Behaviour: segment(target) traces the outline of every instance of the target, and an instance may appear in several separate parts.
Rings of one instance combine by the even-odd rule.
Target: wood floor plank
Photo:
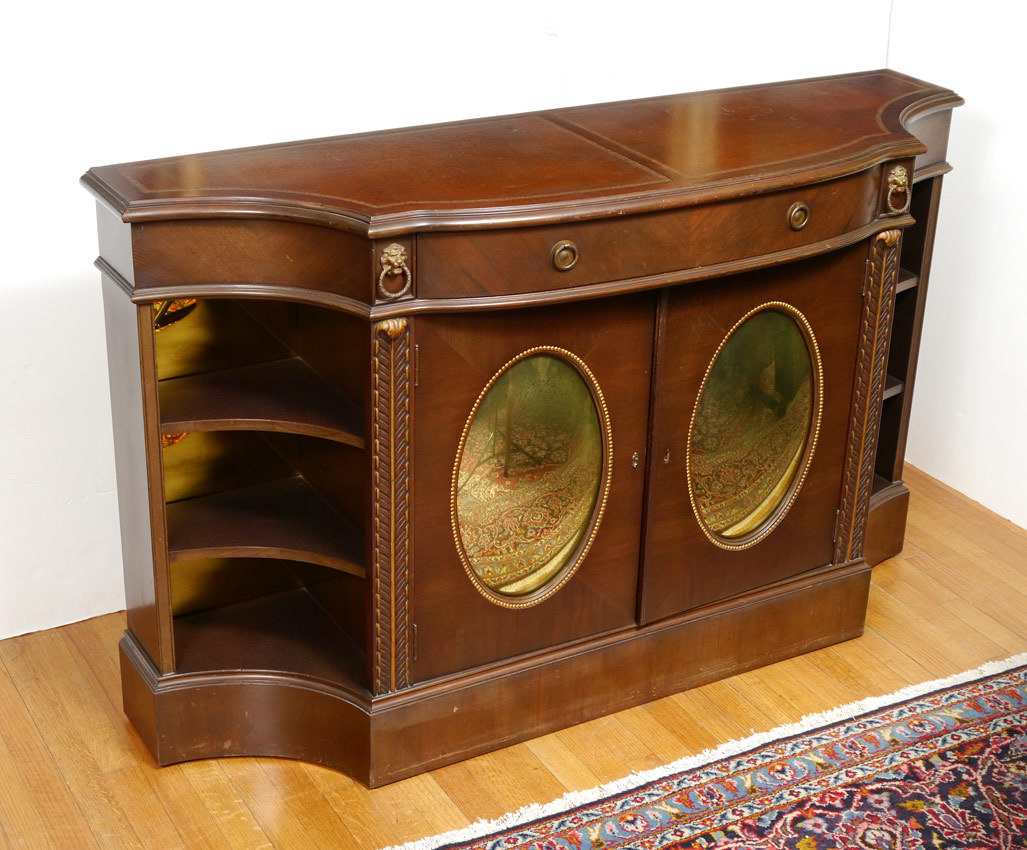
[[[847,704],[859,698],[866,689],[851,687],[847,678],[834,676],[824,669],[824,662],[831,656],[828,656],[819,663],[810,655],[804,655],[796,659],[797,663],[789,667],[780,667],[772,668],[788,682],[801,681],[804,688],[812,691],[817,696],[811,701],[803,694],[785,691],[795,699],[797,707],[801,707],[807,713],[811,710],[815,713],[826,711],[837,706]]]
[[[5,665],[0,661],[0,779],[0,820],[7,838],[15,847],[32,846],[49,847],[51,837],[58,846],[93,848],[98,847],[79,806],[64,779],[27,707],[22,700]]]
[[[579,789],[592,788],[602,784],[600,779],[578,756],[574,749],[557,734],[553,733],[531,740],[524,744],[554,776],[564,789]]]
[[[369,792],[361,787],[355,785],[348,787],[341,787],[327,794],[326,799],[336,813],[345,818],[347,831],[354,844],[349,846],[361,848],[376,848],[394,846],[399,840],[395,820],[411,813],[411,809],[404,803],[396,804],[394,792],[387,793],[396,786],[388,786]],[[433,834],[470,823],[474,818],[457,809],[460,817],[455,826],[440,830],[424,825],[418,837]]]
[[[1019,599],[1027,598],[1027,568],[1015,559],[1012,564],[989,556],[981,549],[961,543],[959,539],[936,533],[932,524],[924,521],[918,515],[908,522],[910,540],[926,549],[928,554],[936,563],[937,571],[961,576],[965,580],[970,580],[981,586],[984,581],[1005,588],[1016,594]],[[1020,557],[1027,563],[1027,551]]]
[[[379,795],[376,805],[384,809],[394,821],[393,831],[403,843],[427,835],[450,831],[466,825],[462,813],[431,775],[420,775],[389,787],[390,794]],[[415,816],[408,816],[405,809],[412,805],[416,812]]]
[[[874,660],[870,668],[885,667],[903,680],[903,687],[938,677],[924,662],[915,644],[909,645],[900,642],[896,643],[875,631],[873,627],[868,625],[859,639],[866,653]],[[867,695],[874,696],[889,692],[885,690]],[[902,638],[901,633],[895,637]]]
[[[186,841],[164,807],[163,802],[149,781],[149,774],[153,772],[138,766],[129,766],[102,774],[98,779],[110,797],[117,797],[120,801],[126,816],[143,847],[159,847],[163,850],[193,850]]]
[[[66,637],[81,659],[85,661],[105,698],[105,707],[118,713],[122,714],[121,678],[117,654],[110,651],[111,645],[116,646],[124,630],[124,619],[122,615],[107,615],[67,626],[64,630]]]
[[[902,557],[884,561],[873,571],[873,584],[889,592],[897,585],[901,585],[920,596],[923,601],[938,605],[958,598],[958,594],[946,584],[939,581],[926,554],[903,552]]]
[[[269,850],[274,846],[226,773],[224,767],[236,760],[228,759],[223,761],[202,761],[173,767],[173,769],[181,769],[189,784],[230,848],[240,850],[251,847],[255,850]]]
[[[928,526],[935,536],[965,555],[1013,568],[1023,578],[1027,578],[1027,532],[1014,526],[1011,522],[962,497],[961,505],[935,481],[933,485],[924,484],[916,493],[910,495],[911,504],[916,502],[916,510],[910,512],[910,518],[920,526]],[[976,510],[966,509],[972,504]]]
[[[916,656],[928,669],[933,677],[951,675],[978,665],[977,657],[965,646],[961,635],[946,634],[943,630],[887,592],[876,586],[871,586],[871,595],[875,602],[872,610],[868,611],[867,625],[892,642],[917,647]]]
[[[256,761],[265,780],[259,784],[262,806],[271,805],[275,810],[275,820],[286,824],[290,835],[302,835],[302,843],[278,840],[274,832],[264,827],[277,847],[301,847],[308,839],[314,846],[328,850],[343,850],[360,847],[346,826],[344,816],[333,808],[299,764],[290,760],[262,759]],[[257,814],[253,801],[247,800],[248,807]]]
[[[912,568],[906,571],[903,576],[889,582],[887,591],[889,595],[927,619],[937,628],[946,632],[959,633],[962,643],[980,659],[977,664],[1000,657],[1004,652],[1003,647],[965,622],[957,618],[945,605],[959,597],[947,598],[929,595],[923,592],[922,581],[909,581],[904,576],[918,576],[924,574],[918,568],[919,562],[914,560],[909,563]]]
[[[910,467],[906,479],[913,488],[905,551],[873,571],[867,627],[860,638],[696,689],[372,791],[341,774],[311,765],[271,759],[212,760],[159,768],[122,715],[117,645],[125,626],[124,612],[0,643],[0,848],[188,848],[192,850],[368,850],[454,829],[481,818],[494,818],[532,802],[547,802],[570,790],[581,790],[794,721],[804,715],[940,677],[1027,650],[1027,533]]]
[[[725,682],[718,682],[711,686],[690,690],[661,701],[657,709],[662,721],[676,731],[684,745],[683,755],[695,755],[714,748],[725,742],[747,737],[755,730],[769,727],[774,724],[766,714],[758,712],[753,703],[739,699],[737,691]]]
[[[699,688],[677,694],[671,698],[687,707],[695,706],[694,715],[708,728],[719,733],[715,736],[721,741],[747,736],[753,733],[764,731],[776,725],[771,715],[761,709],[749,695],[741,691],[731,679],[716,681]],[[739,726],[746,731],[739,735],[732,730]]]
[[[267,772],[259,759],[242,759],[232,758],[223,760],[220,768],[238,792],[241,801],[258,825],[272,847],[284,850],[322,850],[312,830],[307,828],[298,815],[294,805],[298,798],[284,793],[280,789],[275,772]],[[336,838],[339,848],[352,846],[344,842],[341,828]]]
[[[16,846],[27,846],[52,849],[56,846],[50,839],[51,834],[61,828],[49,820],[56,812],[48,805],[40,806],[40,799],[30,791],[28,778],[22,775],[23,766],[10,750],[5,737],[0,736],[0,831],[0,847],[10,847],[12,840]],[[85,834],[92,838],[86,829]]]
[[[346,825],[358,848],[389,846],[467,826],[468,818],[430,775],[421,775],[378,789],[370,794],[358,784],[327,794],[327,800]],[[367,816],[356,819],[350,818],[353,811],[359,811]]]
[[[598,777],[601,784],[620,778],[626,772],[643,770],[653,766],[649,748],[623,722],[620,715],[611,715],[562,730],[556,733],[573,751],[578,752],[582,761]],[[602,740],[605,746],[597,748],[591,745],[596,740]]]
[[[635,710],[622,712],[617,718],[623,726],[626,732],[641,743],[646,752],[639,754],[632,760],[636,771],[646,770],[660,766],[679,757],[682,747],[681,739],[675,735],[654,716],[647,706],[640,706]]]
[[[298,763],[311,786],[321,794],[346,826],[347,833],[357,847],[368,847],[375,843],[374,835],[381,833],[376,824],[385,823],[394,837],[378,841],[379,846],[413,840],[418,837],[454,830],[466,824],[466,817],[439,785],[432,774],[425,774],[398,782],[370,794],[362,785],[338,772],[314,765]],[[370,823],[355,813],[362,813],[373,805],[374,815]],[[399,798],[398,803],[392,799],[393,794]]]
[[[448,766],[435,771],[436,780],[465,815],[469,822],[481,819],[493,819],[533,802],[553,799],[562,795],[565,789],[526,746],[513,746],[491,753],[488,758],[478,758]]]
[[[673,695],[638,707],[641,712],[664,729],[670,737],[658,748],[670,759],[679,758],[684,754],[691,754],[709,748],[711,739],[715,742],[736,737],[744,733],[739,724],[731,722],[729,728],[725,728],[724,724],[713,722],[709,710],[696,707],[694,701],[680,701]],[[697,740],[697,728],[702,730],[702,740]],[[706,707],[712,703],[705,698],[701,700]],[[697,689],[690,692],[698,696],[702,691]]]
[[[954,590],[959,597],[978,605],[991,616],[1018,630],[1027,630],[1027,596],[1014,588],[986,568],[981,568],[978,562],[935,540],[930,547],[932,551],[930,568],[933,576]],[[922,534],[912,519],[908,525],[913,535]]]
[[[743,692],[763,711],[770,717],[774,726],[793,723],[803,714],[818,710],[814,708],[805,709],[809,706],[821,704],[815,693],[796,679],[792,679],[788,669],[773,669],[778,665],[770,665],[769,667],[757,669],[733,677],[727,681],[739,692]]]
[[[1020,558],[1019,562],[1027,571],[1027,529],[1020,528],[1007,519],[991,511],[950,487],[915,468],[907,466],[906,478],[911,490],[911,497],[916,515],[929,513],[925,510],[928,500],[948,510],[948,520],[956,522],[960,534],[968,539],[976,539],[981,532],[980,546],[987,548],[1000,545],[1005,552],[1012,551],[1015,565],[1017,552]],[[924,504],[915,504],[923,499]]]
[[[810,660],[826,674],[847,685],[849,697],[845,702],[851,702],[896,691],[909,684],[908,680],[867,650],[865,637],[827,648],[811,655]]]
[[[201,764],[176,765],[160,768],[148,765],[145,769],[146,775],[169,817],[175,826],[185,846],[191,850],[230,850],[234,847],[243,846],[261,847],[257,843],[250,845],[231,844],[191,783],[187,774],[203,768]]]
[[[1027,632],[1022,631],[1016,632],[963,598],[958,598],[945,604],[945,608],[956,616],[961,621],[987,637],[1002,648],[1006,656],[1020,652],[1027,637]]]
[[[124,733],[113,729],[105,712],[99,707],[89,674],[71,665],[63,633],[58,629],[0,641],[0,660],[5,666],[25,706],[38,728],[47,730],[42,740],[95,840],[85,845],[138,847],[142,845],[117,795],[104,786],[98,779],[114,767],[125,766],[124,756],[131,748]],[[104,752],[108,745],[113,752]]]
[[[73,747],[83,747],[101,773],[136,764],[138,756],[129,740],[111,725],[105,698],[87,666],[83,664],[70,647],[66,631],[62,629],[40,632],[0,642],[0,657],[7,665],[25,702],[36,718],[44,718],[64,733],[63,744]]]

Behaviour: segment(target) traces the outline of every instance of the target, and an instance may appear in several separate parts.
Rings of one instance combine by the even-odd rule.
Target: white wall
[[[880,67],[886,63],[890,2],[881,0],[843,6],[816,0],[790,3],[582,2],[400,2],[365,4],[338,2],[181,2],[156,4],[133,2],[18,4],[5,13],[5,46],[0,55],[6,120],[3,221],[5,271],[0,285],[0,638],[123,608],[107,380],[91,199],[76,181],[90,165],[395,126]],[[974,112],[961,116],[953,153],[965,181],[972,174],[969,129],[988,120],[985,103],[962,73],[911,58],[895,67],[953,85],[974,98]],[[926,361],[946,355],[938,336],[947,325],[945,303],[963,291],[938,275]],[[934,370],[921,382],[921,411],[949,389]],[[994,222],[987,198],[1007,191],[997,182],[972,197]],[[976,433],[972,408],[960,433]],[[943,469],[921,452],[929,472]],[[979,320],[971,327],[988,343]],[[978,253],[962,241],[967,258]],[[956,204],[958,185],[946,201]]]
[[[1027,528],[1027,266],[1022,259],[1027,238],[1027,176],[1021,166],[1027,129],[1027,115],[1021,105],[1027,74],[1022,22],[1007,15],[996,1],[977,4],[940,0],[895,0],[889,65],[957,90],[967,101],[954,115],[948,159],[956,169],[945,178],[906,459],[1021,526]]]

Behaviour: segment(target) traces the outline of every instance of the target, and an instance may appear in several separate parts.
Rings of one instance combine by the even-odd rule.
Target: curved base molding
[[[330,767],[366,781],[369,769],[369,697],[361,704],[335,686],[298,676],[250,671],[213,672],[202,674],[160,676],[129,630],[120,643],[124,710],[161,765],[199,759],[232,756],[265,756],[294,758]]]
[[[227,756],[291,757],[337,769],[375,787],[635,705],[861,635],[871,574],[868,565],[862,561],[829,567],[642,628],[633,628],[565,646],[544,655],[444,678],[375,699],[314,678],[252,671],[160,675],[129,631],[120,644],[125,711],[160,764]]]

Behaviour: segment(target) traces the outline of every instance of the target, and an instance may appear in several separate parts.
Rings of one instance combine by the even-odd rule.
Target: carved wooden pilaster
[[[372,439],[373,451],[374,532],[375,538],[372,570],[375,600],[372,681],[375,695],[390,692],[410,685],[409,594],[409,495],[410,475],[411,351],[408,319],[397,318],[380,322],[374,326],[373,349],[374,358]]]
[[[873,482],[878,433],[895,299],[895,288],[898,277],[900,230],[895,229],[879,233],[873,242],[868,270],[853,411],[834,558],[835,563],[842,563],[862,557],[867,514]]]

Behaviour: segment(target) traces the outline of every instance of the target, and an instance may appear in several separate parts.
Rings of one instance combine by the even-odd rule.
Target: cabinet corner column
[[[865,288],[862,326],[854,389],[853,414],[842,489],[840,514],[834,557],[834,563],[842,563],[863,557],[864,538],[870,497],[872,491],[879,425],[887,365],[889,341],[894,311],[895,291],[899,268],[900,229],[891,229],[877,234],[871,245]]]
[[[409,320],[401,317],[378,322],[373,326],[372,443],[373,527],[372,578],[373,657],[370,664],[372,691],[376,696],[409,686],[411,651],[409,611],[410,525],[409,517],[410,489],[411,396],[412,370]]]

